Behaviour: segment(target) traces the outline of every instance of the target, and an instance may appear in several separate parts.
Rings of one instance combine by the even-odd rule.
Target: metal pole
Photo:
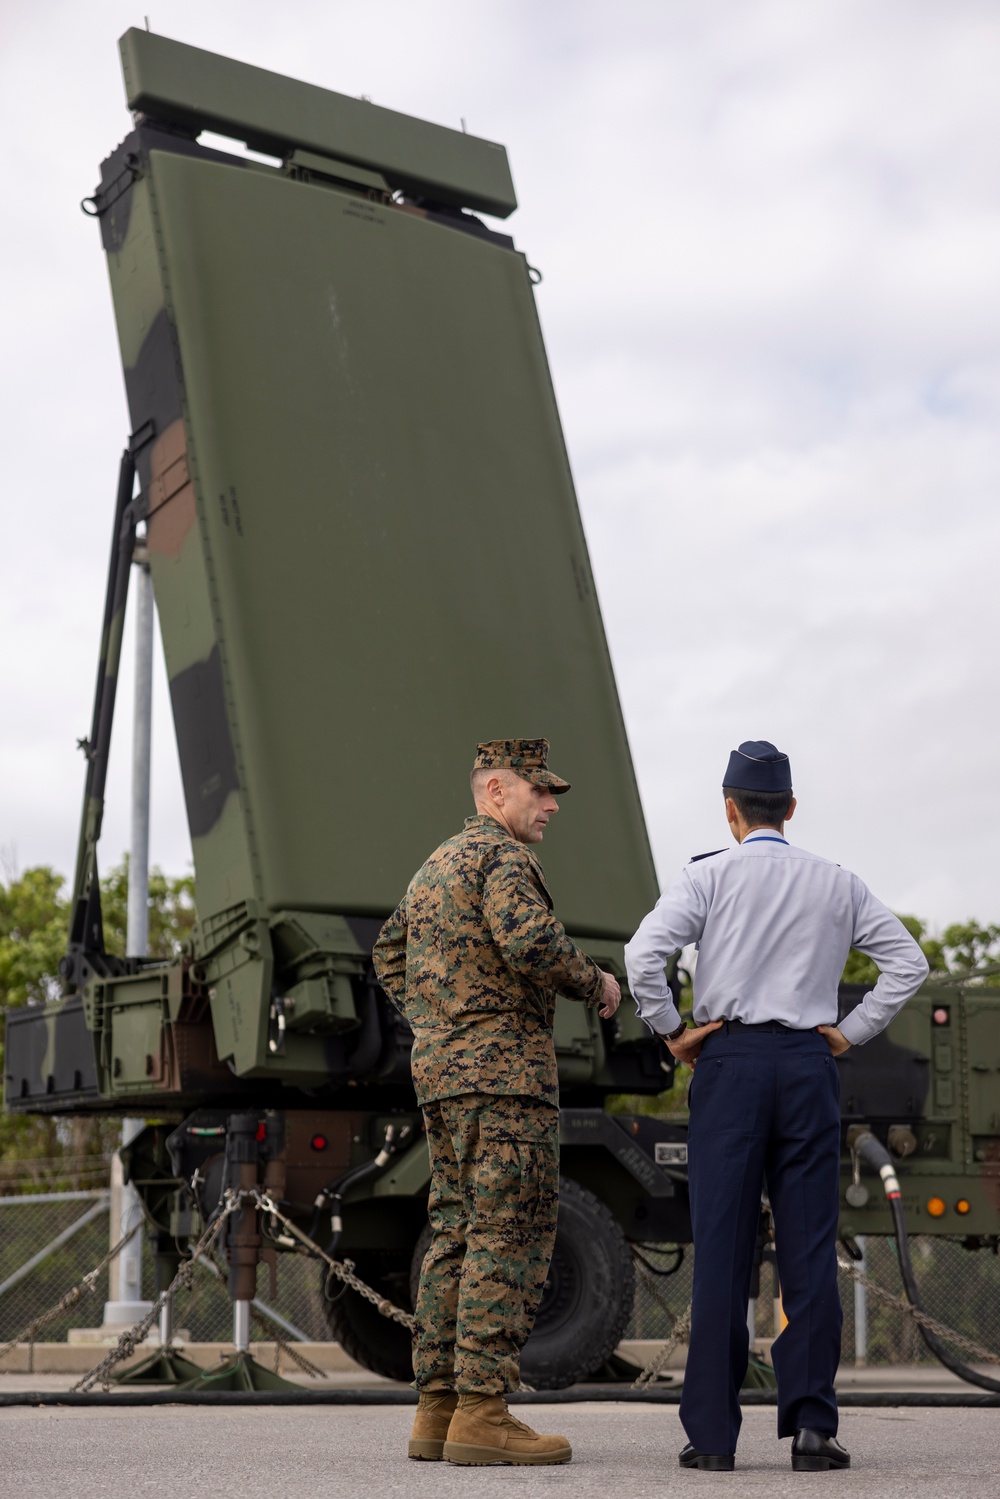
[[[135,636],[135,689],[133,743],[131,824],[127,919],[127,951],[129,956],[143,957],[148,955],[149,939],[149,844],[153,639],[153,594],[151,577],[143,549],[136,548],[138,560],[134,591],[136,627]]]
[[[233,1340],[235,1349],[237,1353],[249,1351],[250,1334],[250,1301],[239,1299],[233,1302]]]
[[[135,676],[131,819],[126,946],[129,957],[145,957],[148,953],[149,932],[148,897],[153,631],[153,599],[152,584],[144,548],[137,545],[132,558],[137,572],[135,583]],[[141,1299],[142,1235],[140,1230],[119,1256],[118,1298],[105,1304],[105,1324],[129,1324],[141,1318],[152,1304]],[[110,1225],[113,1242],[143,1218],[138,1194],[131,1185],[121,1185],[120,1223]],[[128,1145],[146,1125],[143,1118],[125,1118],[122,1123],[122,1145]],[[161,1311],[161,1341],[164,1315]]]
[[[855,1278],[854,1285],[855,1353],[855,1366],[859,1368],[867,1367],[867,1287],[860,1281]],[[858,1268],[863,1274],[867,1274],[867,1242],[865,1236],[857,1236],[855,1241],[861,1253]]]

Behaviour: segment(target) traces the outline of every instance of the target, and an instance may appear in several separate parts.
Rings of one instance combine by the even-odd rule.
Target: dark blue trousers
[[[735,1452],[741,1421],[739,1394],[748,1363],[747,1306],[764,1176],[774,1217],[777,1264],[787,1325],[773,1346],[772,1355],[778,1383],[778,1437],[792,1436],[802,1426],[833,1436],[839,1424],[833,1381],[839,1361],[842,1319],[837,1280],[836,1243],[839,1203],[839,1076],[825,1040],[817,1032],[750,1032],[722,1029],[709,1035],[695,1067],[690,1093],[689,1174],[694,1246],[692,1325],[680,1409],[681,1422],[696,1451],[726,1455]]]

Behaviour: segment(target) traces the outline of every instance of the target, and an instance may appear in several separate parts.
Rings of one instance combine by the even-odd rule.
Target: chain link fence
[[[103,1258],[109,1244],[109,1193],[93,1189],[76,1193],[40,1194],[0,1199],[0,1344],[8,1340],[50,1307]],[[988,1250],[967,1252],[960,1242],[934,1236],[915,1236],[911,1241],[914,1268],[926,1309],[943,1323],[1000,1353],[1000,1259]],[[626,1337],[633,1339],[666,1339],[673,1322],[689,1305],[694,1257],[691,1247],[639,1246],[634,1309]],[[329,1338],[322,1293],[323,1267],[303,1256],[281,1253],[277,1259],[277,1283],[273,1293],[267,1265],[258,1267],[258,1298],[310,1341]],[[232,1335],[232,1313],[223,1275],[202,1267],[174,1309],[174,1325],[196,1342],[229,1342]],[[868,1365],[934,1363],[911,1318],[869,1296],[866,1316]],[[65,1342],[71,1328],[100,1327],[109,1291],[107,1269],[97,1279],[92,1293],[44,1329],[45,1342]],[[902,1290],[894,1243],[891,1239],[867,1239],[867,1274],[896,1295]],[[755,1312],[755,1336],[766,1341],[777,1334],[773,1265],[764,1264]],[[856,1355],[854,1280],[843,1271],[839,1279],[844,1310],[843,1361],[853,1363]],[[154,1266],[148,1243],[143,1246],[142,1296],[155,1299]]]
[[[1000,1354],[1000,1259],[990,1250],[967,1251],[960,1241],[918,1234],[910,1239],[914,1271],[925,1308],[938,1320]],[[667,1338],[672,1320],[682,1314],[690,1302],[695,1251],[688,1246],[678,1267],[672,1274],[656,1274],[654,1270],[670,1269],[678,1257],[669,1245],[656,1249],[640,1247],[639,1253],[654,1269],[637,1264],[635,1309],[626,1336],[637,1339]],[[936,1363],[913,1320],[901,1310],[869,1296],[866,1315],[867,1365]],[[896,1296],[902,1289],[895,1243],[891,1238],[867,1238],[867,1274]],[[755,1338],[769,1341],[780,1332],[774,1266],[768,1263],[762,1266],[760,1294],[755,1303]],[[855,1279],[841,1270],[839,1280],[844,1316],[842,1362],[856,1362]]]
[[[76,1193],[27,1195],[0,1199],[0,1343],[6,1342],[59,1299],[104,1257],[108,1250],[110,1197],[106,1190]],[[272,1296],[268,1266],[258,1266],[258,1298],[311,1342],[329,1338],[322,1293],[323,1269],[315,1261],[295,1254],[280,1254],[277,1260],[276,1293]],[[229,1342],[232,1335],[232,1307],[225,1289],[225,1266],[220,1262],[215,1272],[205,1264],[198,1269],[189,1292],[179,1298],[174,1310],[174,1325],[194,1342]],[[105,1303],[110,1299],[109,1272],[106,1268],[96,1280],[91,1294],[44,1329],[45,1342],[66,1342],[70,1329],[101,1326]],[[141,1297],[155,1299],[155,1269],[148,1243],[143,1244]]]

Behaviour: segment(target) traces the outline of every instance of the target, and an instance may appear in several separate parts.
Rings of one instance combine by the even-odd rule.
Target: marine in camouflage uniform
[[[423,1392],[454,1389],[463,1394],[497,1394],[519,1387],[519,1355],[533,1325],[553,1247],[558,1200],[558,1079],[552,1032],[556,993],[590,1004],[601,1003],[605,979],[598,966],[571,941],[556,917],[541,868],[529,848],[494,817],[480,813],[467,819],[463,831],[442,844],[418,871],[374,947],[377,979],[413,1027],[412,1076],[426,1126],[431,1165],[429,1216],[434,1235],[421,1270],[413,1360],[416,1387]],[[516,740],[480,744],[474,770],[508,770],[558,795],[570,787],[547,769],[548,742]]]

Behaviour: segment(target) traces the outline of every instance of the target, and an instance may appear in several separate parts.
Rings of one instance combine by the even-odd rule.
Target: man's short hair
[[[772,791],[759,791],[723,785],[724,798],[731,798],[744,821],[753,826],[779,827],[786,819],[793,797],[792,790]]]
[[[506,768],[485,768],[477,767],[472,770],[470,777],[470,783],[474,799],[478,798],[485,788],[486,783],[491,779],[496,778],[504,785],[508,785],[514,780],[519,778],[516,771]]]

